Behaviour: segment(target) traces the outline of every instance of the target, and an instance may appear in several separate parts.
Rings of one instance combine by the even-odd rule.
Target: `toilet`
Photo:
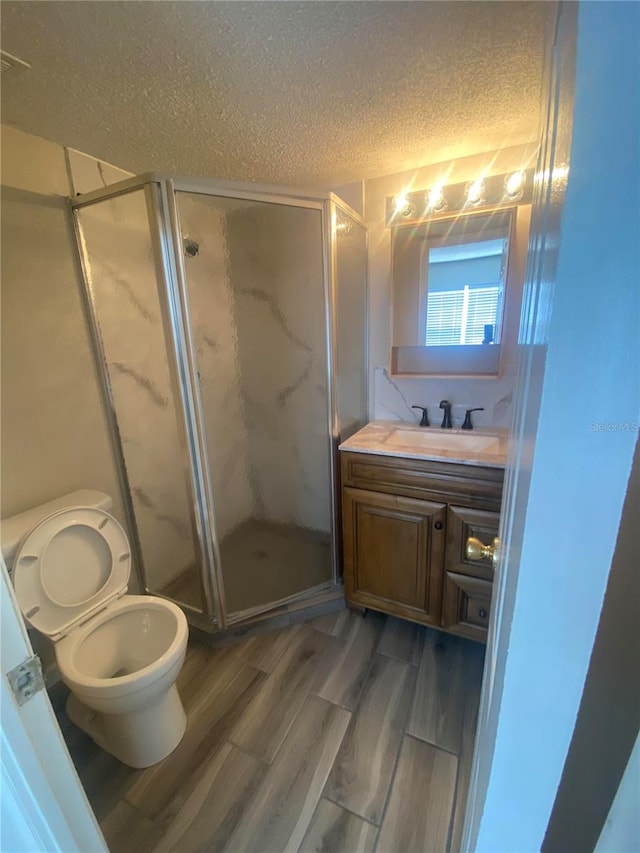
[[[181,609],[168,600],[148,595],[126,595],[131,565],[130,545],[124,529],[108,511],[113,503],[107,494],[83,489],[2,522],[2,551],[11,573],[17,600],[27,623],[53,642],[60,675],[71,692],[66,706],[70,719],[97,742],[102,748],[129,766],[142,769],[160,761],[177,747],[185,731],[186,717],[175,683],[184,660],[188,637],[187,621]]]

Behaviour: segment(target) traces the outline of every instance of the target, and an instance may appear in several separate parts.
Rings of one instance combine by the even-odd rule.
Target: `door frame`
[[[560,3],[548,71],[547,99],[538,175],[540,194],[536,199],[520,332],[521,348],[514,424],[501,521],[503,547],[499,565],[462,847],[463,851],[541,850],[575,726],[604,599],[640,423],[640,338],[638,334],[640,262],[637,239],[640,199],[638,189],[639,65],[635,43],[640,17],[636,4]],[[601,203],[615,189],[615,206]]]

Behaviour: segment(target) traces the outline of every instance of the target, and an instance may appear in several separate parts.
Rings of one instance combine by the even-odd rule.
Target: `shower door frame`
[[[168,350],[167,357],[173,388],[180,428],[189,460],[189,479],[192,519],[201,558],[201,581],[206,607],[202,612],[181,602],[191,624],[208,632],[219,631],[290,603],[301,601],[325,590],[338,587],[341,579],[338,534],[340,523],[339,469],[337,455],[340,436],[336,381],[337,345],[337,241],[335,237],[335,209],[339,209],[364,229],[368,249],[368,232],[364,219],[334,194],[271,186],[193,178],[151,172],[69,199],[81,267],[85,305],[98,372],[101,376],[107,417],[140,584],[146,593],[163,596],[148,586],[108,372],[91,282],[91,276],[79,213],[82,208],[140,190],[145,192],[151,237],[154,247],[159,299]],[[176,198],[177,192],[237,199],[319,210],[321,217],[323,292],[325,318],[327,395],[327,436],[329,457],[332,575],[330,580],[291,596],[231,614],[227,614],[215,512],[215,497],[212,486],[194,344],[190,320],[188,290]],[[364,326],[365,330],[364,377],[365,409],[369,408],[368,270],[365,266]]]

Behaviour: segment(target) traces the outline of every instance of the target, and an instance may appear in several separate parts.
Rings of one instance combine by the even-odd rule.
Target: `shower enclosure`
[[[339,528],[337,445],[367,421],[367,234],[361,218],[332,194],[316,194],[149,174],[73,198],[71,205],[85,283],[85,295],[98,365],[101,372],[140,585],[145,591],[173,599],[184,608],[192,624],[212,632],[291,602],[303,602],[339,583],[340,569],[336,535]]]

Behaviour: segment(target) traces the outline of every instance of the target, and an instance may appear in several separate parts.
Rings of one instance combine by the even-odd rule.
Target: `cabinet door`
[[[449,505],[447,517],[447,535],[446,568],[444,583],[442,621],[442,626],[448,630],[486,643],[492,592],[493,567],[490,561],[470,561],[465,556],[467,537],[474,536],[487,545],[498,535],[499,513],[491,511]]]
[[[346,599],[353,602],[433,624],[440,624],[446,509],[445,504],[346,487],[343,491],[343,525]]]

